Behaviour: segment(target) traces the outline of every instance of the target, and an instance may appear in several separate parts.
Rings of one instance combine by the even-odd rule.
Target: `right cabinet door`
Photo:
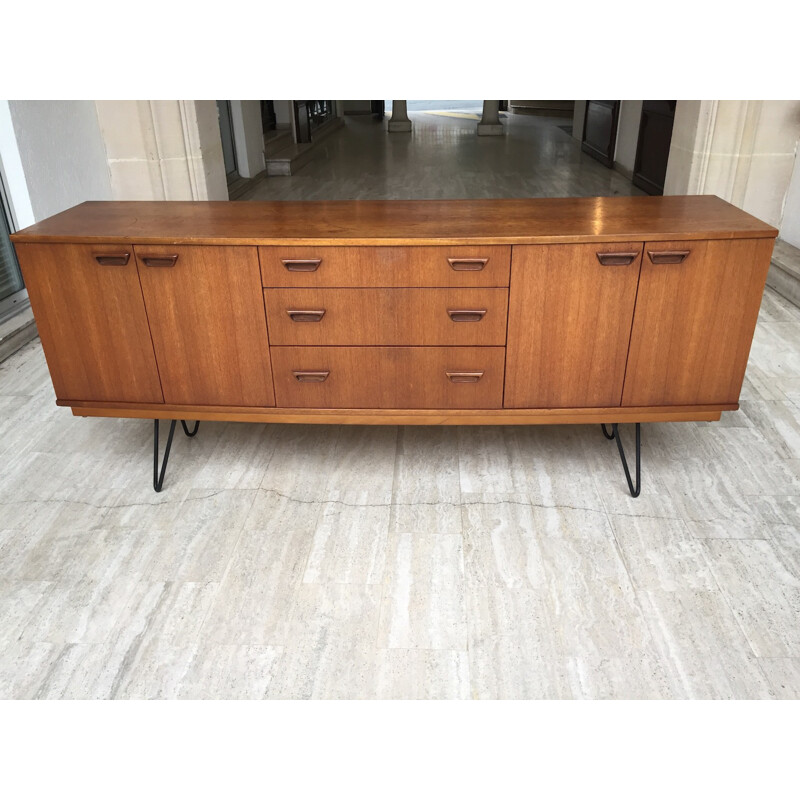
[[[671,241],[645,243],[623,395],[623,406],[706,405],[738,402],[773,246],[772,239],[751,240]]]
[[[615,242],[598,244],[569,244],[514,246],[512,257],[504,405],[508,408],[566,408],[611,407],[620,405],[642,250],[642,242]]]

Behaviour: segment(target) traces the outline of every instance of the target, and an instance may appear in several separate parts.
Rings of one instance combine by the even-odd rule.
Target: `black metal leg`
[[[159,419],[154,419],[154,475],[153,484],[156,492],[160,492],[162,489],[171,447],[176,426],[178,420],[171,420],[169,432],[160,471],[159,470],[159,458],[158,454],[159,446]],[[195,422],[193,429],[189,430],[185,420],[180,420],[182,427],[187,437],[194,437],[197,433],[199,429],[199,420]]]
[[[610,435],[607,431],[605,424],[600,423],[604,435],[608,440],[616,439],[617,446],[627,482],[630,492],[633,497],[639,497],[641,489],[641,423],[637,422],[635,425],[635,470],[636,478],[635,487],[632,481],[624,449],[619,434],[618,423],[612,423],[612,431]]]
[[[159,493],[162,489],[167,465],[177,420],[172,420],[171,422],[165,450],[160,473],[159,472],[159,457],[158,453],[159,447],[159,419],[154,419],[154,478],[153,483],[155,491]]]
[[[196,421],[193,430],[190,432],[185,421],[186,420],[181,420],[181,424],[183,428],[184,432],[187,437],[194,437],[198,431],[200,422],[199,420]]]

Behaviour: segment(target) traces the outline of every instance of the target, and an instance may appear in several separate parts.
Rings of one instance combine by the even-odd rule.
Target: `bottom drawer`
[[[505,347],[296,347],[271,347],[272,363],[277,407],[389,409],[415,408],[443,409],[464,408],[477,409],[502,408]]]

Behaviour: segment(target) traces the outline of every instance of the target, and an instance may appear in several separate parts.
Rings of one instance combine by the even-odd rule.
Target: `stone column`
[[[407,113],[407,100],[393,100],[391,117],[388,122],[387,128],[388,132],[410,132],[412,128],[411,122]]]
[[[481,136],[504,135],[504,130],[499,118],[499,100],[484,100],[482,118],[477,126],[477,135]]]
[[[796,159],[795,151],[800,133],[800,101],[740,101],[720,100],[716,101],[677,101],[666,177],[664,194],[715,194],[772,225],[780,228],[785,201]]]
[[[227,200],[228,196],[215,101],[96,101],[96,111],[106,152],[113,197],[120,200]]]

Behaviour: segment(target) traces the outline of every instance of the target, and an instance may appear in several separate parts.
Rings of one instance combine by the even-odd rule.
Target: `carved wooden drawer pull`
[[[458,271],[481,271],[489,260],[488,258],[448,258],[448,261],[452,269]]]
[[[653,264],[676,264],[681,263],[687,258],[691,251],[687,250],[650,251],[648,249],[647,253],[650,260]]]
[[[293,371],[294,376],[298,382],[317,383],[324,382],[328,377],[331,371]]]
[[[321,263],[321,258],[315,259],[283,259],[281,260],[286,269],[293,272],[313,272],[317,270]]]
[[[639,251],[633,252],[596,252],[597,258],[600,264],[606,266],[623,266],[630,265],[639,255]]]
[[[325,308],[320,310],[287,310],[287,314],[293,322],[320,322],[326,313]]]
[[[453,372],[447,371],[446,374],[450,381],[454,383],[475,383],[480,380],[484,373],[483,371],[475,372]]]
[[[141,259],[145,266],[150,267],[173,267],[176,263],[178,259],[178,254],[173,254],[169,255],[141,256]]]
[[[98,264],[105,266],[124,266],[128,264],[130,256],[130,252],[122,252],[124,253],[108,254],[96,254],[94,257]]]
[[[449,308],[447,312],[453,322],[480,322],[488,311],[486,309],[464,310],[450,310]]]

